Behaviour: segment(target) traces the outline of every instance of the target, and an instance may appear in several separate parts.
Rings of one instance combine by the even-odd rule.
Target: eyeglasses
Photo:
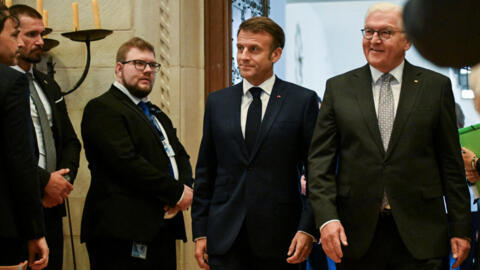
[[[131,60],[127,61],[124,61],[120,63],[125,64],[132,63],[135,67],[136,69],[140,71],[144,71],[145,70],[147,65],[149,66],[152,71],[157,72],[159,71],[161,66],[159,63],[153,62],[146,62],[142,60]]]
[[[389,30],[385,29],[375,30],[368,28],[364,28],[366,29],[361,29],[362,34],[365,39],[369,40],[373,39],[374,34],[377,33],[379,38],[384,41],[390,39],[392,35],[396,33],[397,32],[401,32],[403,33],[405,31],[397,31]]]

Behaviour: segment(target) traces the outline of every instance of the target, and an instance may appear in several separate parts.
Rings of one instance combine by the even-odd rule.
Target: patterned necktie
[[[385,151],[387,151],[389,143],[393,125],[394,119],[394,109],[393,92],[391,87],[390,82],[393,77],[391,74],[387,73],[381,76],[382,83],[380,90],[378,110],[378,123],[379,127],[384,148]]]
[[[387,73],[381,76],[382,83],[380,90],[379,102],[378,109],[378,122],[382,140],[385,151],[387,151],[389,143],[393,125],[394,117],[394,111],[393,92],[391,87],[390,82],[393,77],[391,74]],[[384,193],[381,206],[381,210],[390,209],[390,207],[385,189]]]
[[[249,90],[253,98],[253,100],[250,105],[248,109],[247,116],[245,131],[245,140],[249,153],[251,153],[257,137],[258,131],[260,129],[261,121],[262,107],[262,103],[260,97],[262,89],[258,87],[254,87]]]
[[[40,98],[36,88],[33,82],[33,77],[31,73],[27,72],[26,75],[28,79],[29,83],[30,94],[38,114],[43,139],[45,154],[46,164],[46,168],[45,168],[48,172],[52,172],[56,171],[56,151],[54,139],[52,130],[49,123],[47,114],[43,104]]]

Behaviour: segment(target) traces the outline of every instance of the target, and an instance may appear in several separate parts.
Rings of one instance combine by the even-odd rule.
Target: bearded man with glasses
[[[379,3],[370,7],[367,13],[363,33],[363,49],[368,65],[337,76],[328,80],[312,141],[309,157],[309,184],[310,198],[321,237],[322,246],[328,256],[337,263],[338,269],[377,269],[442,269],[450,241],[456,268],[465,259],[469,252],[470,220],[469,195],[461,155],[455,117],[455,107],[451,84],[447,77],[426,69],[414,66],[405,60],[405,53],[410,47],[410,42],[403,31],[402,7],[389,3]],[[445,206],[449,209],[446,215]]]
[[[81,125],[85,151],[91,173],[91,185],[87,195],[83,215],[81,233],[81,241],[86,243],[89,255],[91,269],[157,269],[176,270],[176,254],[175,239],[186,239],[183,216],[180,212],[187,209],[192,201],[192,173],[189,157],[176,135],[176,131],[167,115],[149,101],[148,96],[152,90],[156,73],[160,68],[160,64],[156,63],[154,49],[151,44],[140,38],[133,38],[121,45],[117,53],[115,73],[116,80],[106,93],[90,101],[85,108]]]

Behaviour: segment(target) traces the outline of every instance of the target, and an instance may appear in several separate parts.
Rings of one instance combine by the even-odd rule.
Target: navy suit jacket
[[[36,239],[44,236],[44,224],[37,172],[37,161],[34,155],[34,144],[30,112],[28,82],[24,75],[0,63],[0,181],[0,238],[23,239]]]
[[[250,241],[256,254],[265,257],[281,258],[286,256],[291,241],[298,230],[304,231],[312,235],[316,235],[312,211],[309,204],[303,208],[298,186],[299,177],[298,170],[306,162],[308,150],[318,110],[317,94],[312,91],[276,78],[275,82],[261,126],[258,137],[251,154],[248,153],[240,125],[240,109],[243,92],[242,83],[210,94],[206,104],[203,135],[196,170],[194,197],[192,208],[193,238],[207,237],[208,254],[223,254],[227,252],[240,231],[241,226],[245,223]]]

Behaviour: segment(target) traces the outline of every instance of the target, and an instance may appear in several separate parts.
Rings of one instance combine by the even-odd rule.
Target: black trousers
[[[159,236],[150,243],[145,243],[147,246],[147,254],[146,259],[132,257],[132,250],[133,240],[105,239],[100,239],[90,240],[86,243],[90,261],[90,270],[103,270],[107,269],[124,270],[176,270],[176,252],[175,239],[166,232],[162,232]]]
[[[336,266],[338,270],[369,270],[373,269],[378,270],[440,270],[445,269],[445,263],[448,263],[445,258],[436,258],[424,260],[415,259],[410,253],[404,244],[399,234],[395,223],[390,213],[381,215],[376,230],[373,241],[366,254],[361,259],[356,259],[342,258],[342,262]]]
[[[243,224],[240,232],[229,251],[223,255],[209,255],[209,264],[211,270],[265,270],[269,269],[282,270],[300,270],[300,264],[288,264],[286,261],[287,257],[286,252],[284,258],[262,258],[252,252],[252,250],[245,224]],[[208,238],[207,240],[207,253],[208,251]]]
[[[19,239],[1,238],[0,236],[0,265],[15,265],[23,262],[28,259],[27,244],[26,240]]]
[[[51,270],[62,270],[63,260],[63,252],[64,242],[63,231],[62,216],[57,213],[59,209],[54,208],[50,209],[44,209],[45,218],[46,238],[47,243],[49,248],[49,261],[48,266],[44,269]]]

